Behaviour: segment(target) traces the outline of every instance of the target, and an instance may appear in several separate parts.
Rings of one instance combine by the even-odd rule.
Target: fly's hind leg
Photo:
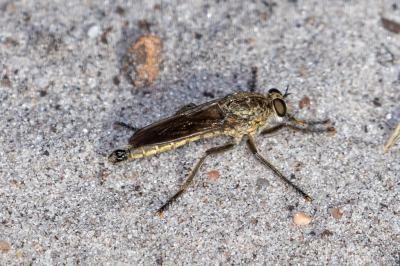
[[[196,165],[180,188],[173,196],[169,198],[166,202],[156,213],[162,216],[164,210],[173,202],[180,196],[182,195],[189,186],[193,179],[208,156],[217,154],[225,152],[230,150],[236,145],[232,143],[233,144],[229,144],[221,146],[211,148],[206,151],[205,154]]]
[[[310,197],[302,190],[287,178],[276,168],[269,162],[259,154],[252,138],[248,137],[247,144],[249,148],[255,157],[263,164],[270,169],[278,176],[289,185],[292,187],[299,193],[303,196],[306,201],[312,201],[312,198]]]
[[[197,106],[195,105],[197,104],[192,103],[188,103],[190,104],[187,104],[181,107],[175,114],[176,115],[187,111]]]
[[[133,131],[135,131],[139,130],[139,128],[133,127],[122,122],[115,122],[114,125],[116,127],[123,127]]]

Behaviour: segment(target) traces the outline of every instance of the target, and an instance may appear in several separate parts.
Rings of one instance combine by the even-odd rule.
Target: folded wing
[[[211,102],[202,105],[194,107],[186,111],[160,121],[143,128],[136,132],[129,140],[130,145],[136,148],[144,146],[161,144],[183,139],[189,137],[191,137],[214,131],[222,131],[229,128],[233,128],[235,125],[227,121],[224,113],[219,106],[218,102],[224,99],[222,99]]]

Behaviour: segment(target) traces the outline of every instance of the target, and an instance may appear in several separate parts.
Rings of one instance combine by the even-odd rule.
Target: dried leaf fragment
[[[159,65],[161,61],[162,43],[161,39],[150,34],[145,34],[138,38],[134,45],[130,48],[126,56],[126,64],[122,67],[128,80],[131,84],[137,87],[141,87],[149,84],[158,76],[159,72]]]
[[[304,167],[304,163],[301,162],[296,160],[293,166],[296,171],[299,171]]]
[[[113,29],[112,25],[111,27],[109,27],[104,30],[103,31],[102,35],[101,36],[101,40],[104,44],[108,44],[107,36],[109,32],[110,33]]]
[[[325,231],[321,233],[321,237],[326,236],[331,236],[334,234],[332,232],[326,229],[327,230],[323,230]]]
[[[118,6],[117,7],[115,11],[117,14],[118,12],[118,14],[123,16],[125,13],[125,11],[122,7]]]
[[[384,28],[392,32],[396,33],[400,33],[400,24],[397,23],[389,20],[382,17],[381,19],[382,25],[383,23]]]
[[[308,97],[304,97],[300,102],[299,104],[299,108],[301,109],[305,107],[308,107],[306,108],[310,109],[310,99]]]
[[[138,25],[139,29],[143,29],[149,31],[150,31],[150,26],[152,25],[148,22],[144,20],[140,21],[138,21]]]
[[[8,77],[5,75],[2,80],[1,83],[2,85],[7,86],[11,88],[12,88],[12,84]]]
[[[374,98],[373,103],[375,106],[379,107],[383,106],[382,105],[380,101],[379,98]]]
[[[120,84],[120,80],[119,80],[118,76],[114,76],[113,79],[113,83],[118,86]]]
[[[5,42],[3,43],[6,45],[16,46],[20,44],[15,40],[11,38],[6,38]]]

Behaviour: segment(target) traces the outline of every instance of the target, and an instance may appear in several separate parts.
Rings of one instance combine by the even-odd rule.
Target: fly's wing
[[[129,140],[130,145],[136,148],[143,146],[154,145],[165,143],[203,134],[207,132],[218,130],[222,130],[233,127],[235,125],[225,120],[225,115],[217,103],[225,99],[221,99],[192,108],[186,112],[176,114],[176,115],[150,125],[141,129],[134,134]]]

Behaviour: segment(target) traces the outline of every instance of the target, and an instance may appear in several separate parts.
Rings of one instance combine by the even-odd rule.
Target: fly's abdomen
[[[159,154],[166,151],[177,148],[184,145],[197,140],[217,136],[223,134],[222,132],[218,131],[214,132],[210,132],[195,136],[162,144],[145,146],[139,147],[137,148],[129,147],[125,149],[128,154],[128,160],[131,160],[149,156],[152,155]]]

